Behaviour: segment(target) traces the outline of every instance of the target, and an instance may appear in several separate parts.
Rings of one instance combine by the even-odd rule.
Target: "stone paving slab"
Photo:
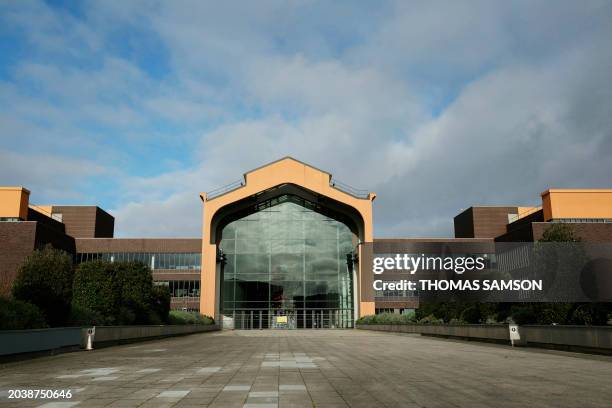
[[[612,358],[564,352],[513,348],[507,346],[436,339],[416,335],[350,330],[305,330],[301,331],[226,331],[153,341],[134,346],[119,346],[86,352],[71,353],[3,365],[0,369],[0,407],[185,407],[255,408],[394,407],[612,407]],[[72,390],[72,399],[8,399],[9,389],[30,390]]]

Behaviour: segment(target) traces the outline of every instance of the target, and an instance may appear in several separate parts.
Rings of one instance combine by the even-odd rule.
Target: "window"
[[[75,258],[77,263],[93,261],[99,259],[114,262],[141,262],[155,270],[163,269],[182,270],[201,270],[201,253],[156,253],[134,252],[113,252],[111,253],[78,253]]]

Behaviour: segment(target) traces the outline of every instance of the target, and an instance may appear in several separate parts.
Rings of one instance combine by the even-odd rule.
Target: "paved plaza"
[[[215,332],[72,353],[7,364],[0,369],[0,407],[18,406],[37,407],[238,407],[242,408],[315,407],[606,407],[612,407],[612,358],[579,354],[437,339],[412,335],[353,330],[269,331]],[[7,398],[10,389],[38,389],[71,390],[72,398],[52,401],[39,399],[16,400]]]

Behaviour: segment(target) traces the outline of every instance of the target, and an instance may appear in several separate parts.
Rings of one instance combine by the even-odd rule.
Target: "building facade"
[[[472,206],[455,217],[455,238],[415,239],[374,239],[372,209],[375,193],[354,189],[333,179],[331,174],[294,159],[287,157],[245,173],[240,181],[214,191],[199,194],[203,205],[202,237],[188,238],[114,238],[114,218],[97,206],[36,206],[29,203],[29,191],[21,187],[0,187],[0,295],[7,295],[20,263],[35,249],[50,244],[73,255],[76,264],[99,259],[111,261],[140,261],[150,266],[155,283],[169,287],[173,309],[195,310],[222,320],[230,328],[289,328],[352,327],[358,317],[385,311],[400,312],[418,307],[418,297],[404,293],[395,299],[388,293],[365,296],[372,274],[363,252],[365,245],[375,244],[380,248],[410,247],[419,252],[434,246],[460,244],[487,251],[497,242],[527,242],[537,240],[552,223],[567,223],[585,241],[612,241],[612,190],[548,190],[542,193],[542,205],[535,207],[503,206]]]

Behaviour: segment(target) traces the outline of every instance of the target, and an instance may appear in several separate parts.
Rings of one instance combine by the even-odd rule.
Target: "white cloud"
[[[270,2],[235,5],[196,3],[147,2],[124,5],[96,2],[84,11],[83,21],[42,5],[12,8],[6,15],[28,32],[28,38],[43,55],[63,55],[63,59],[26,58],[14,67],[15,81],[0,83],[0,102],[5,109],[0,115],[12,134],[25,134],[41,151],[62,157],[53,145],[76,146],[68,154],[77,161],[88,159],[116,178],[117,192],[113,211],[119,236],[199,236],[201,205],[198,194],[237,179],[246,171],[289,154],[328,171],[344,182],[379,193],[374,205],[377,236],[452,235],[452,216],[472,204],[537,204],[539,192],[548,187],[609,187],[612,182],[612,122],[612,54],[609,49],[612,10],[608,2],[547,4],[529,2],[508,4],[478,3],[389,3],[373,9],[329,4]],[[145,67],[111,47],[119,30],[144,32],[159,44],[171,72],[157,79]],[[143,161],[140,152],[155,144],[187,146],[185,160],[162,154],[149,160],[156,163],[174,163],[169,171],[138,172],[130,161]],[[48,174],[27,178],[24,164],[12,160],[12,178],[56,186],[68,170],[54,164]],[[75,171],[64,180],[64,190],[74,189],[91,174]],[[6,143],[11,135],[5,129],[0,136],[11,151],[32,158],[19,144]],[[65,58],[92,54],[96,63],[87,66]],[[82,128],[83,122],[109,128],[104,133]]]
[[[196,237],[201,236],[201,204],[200,199],[189,192],[173,194],[165,199],[132,201],[128,202],[120,208],[110,210],[116,220],[115,227],[116,232],[115,237]]]
[[[48,199],[61,200],[72,200],[85,197],[74,190],[67,190],[64,186],[78,183],[90,176],[99,176],[106,173],[106,169],[86,161],[63,156],[48,154],[21,154],[0,149],[0,185],[7,186],[24,186],[31,191],[31,201],[36,204],[46,204]]]

